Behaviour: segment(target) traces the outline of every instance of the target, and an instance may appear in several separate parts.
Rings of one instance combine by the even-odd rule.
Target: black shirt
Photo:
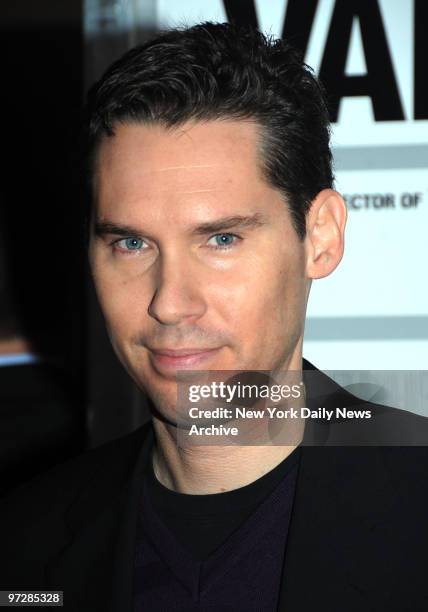
[[[202,561],[206,557],[225,541],[229,535],[243,523],[286,476],[290,470],[298,461],[300,454],[300,448],[296,448],[292,453],[273,469],[255,481],[243,487],[223,493],[200,495],[183,494],[174,492],[161,484],[156,477],[151,463],[146,475],[147,490],[154,510],[164,524],[184,547],[188,549],[194,558]]]
[[[299,447],[275,468],[251,484],[229,492],[207,495],[190,495],[175,493],[158,483],[151,466],[143,483],[142,504],[138,523],[135,565],[134,598],[135,610],[202,611],[227,610],[276,611],[287,534],[291,513],[300,454]]]

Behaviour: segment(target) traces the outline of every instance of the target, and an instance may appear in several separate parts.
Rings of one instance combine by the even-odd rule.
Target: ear
[[[305,244],[306,258],[306,272],[308,278],[315,279],[327,276],[334,270],[342,259],[344,247],[344,233],[347,216],[347,210],[343,198],[335,191],[331,189],[324,189],[315,198],[307,215]]]

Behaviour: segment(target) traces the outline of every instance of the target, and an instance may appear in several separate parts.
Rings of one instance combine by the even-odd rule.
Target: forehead
[[[102,140],[98,153],[94,197],[94,218],[99,222],[108,222],[140,228],[148,235],[174,236],[189,227],[229,217],[260,215],[272,223],[284,222],[288,227],[290,218],[281,193],[268,184],[262,175],[258,155],[259,127],[251,121],[217,121],[189,123],[172,130],[162,126],[132,123],[116,125],[115,135]]]
[[[155,196],[160,192],[171,191],[186,193],[227,188],[247,191],[257,189],[262,181],[258,160],[258,138],[257,127],[254,123],[245,121],[212,121],[185,124],[173,129],[157,125],[135,124],[120,124],[115,127],[115,136],[103,138],[99,148],[96,167],[96,182],[98,199],[102,200],[119,194],[123,197],[131,196],[142,189],[147,197]]]

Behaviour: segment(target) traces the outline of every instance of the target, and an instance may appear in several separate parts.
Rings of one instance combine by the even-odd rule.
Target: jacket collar
[[[280,611],[320,609],[336,610],[365,610],[370,608],[367,596],[371,602],[388,587],[388,562],[385,555],[396,539],[396,513],[394,509],[397,485],[393,474],[386,468],[384,450],[380,447],[333,447],[303,447],[287,544],[280,595]]]
[[[45,567],[46,584],[50,587],[64,590],[64,609],[81,612],[115,610],[122,612],[132,609],[132,581],[133,545],[135,538],[136,517],[142,469],[148,460],[153,438],[151,424],[146,424],[124,438],[89,452],[92,461],[83,455],[82,470],[78,472],[82,482],[78,493],[63,514],[61,525],[52,525],[52,531],[56,530],[55,542],[56,548]]]
[[[388,534],[391,539],[394,534],[386,528],[388,513],[388,500],[394,500],[393,479],[385,467],[381,449],[375,446],[330,446],[329,437],[340,424],[310,419],[306,424],[283,570],[278,611],[283,612],[314,609],[349,609],[350,602],[355,610],[368,609],[367,593],[373,594],[386,588],[380,577],[381,571],[373,556],[367,553],[377,551],[379,558],[383,558],[383,551],[388,549]],[[322,406],[331,409],[361,405],[361,400],[352,395],[304,359],[304,375],[309,394],[307,405],[312,409]]]

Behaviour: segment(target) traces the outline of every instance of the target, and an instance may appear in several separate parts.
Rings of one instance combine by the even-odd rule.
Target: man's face
[[[148,393],[163,416],[173,421],[177,389],[175,379],[178,370],[265,370],[300,368],[300,351],[308,288],[305,272],[305,250],[292,225],[290,214],[280,194],[263,180],[259,167],[256,126],[249,122],[228,120],[194,123],[175,129],[139,124],[116,125],[115,136],[101,141],[97,159],[95,198],[90,257],[96,288],[115,352],[135,382]]]

